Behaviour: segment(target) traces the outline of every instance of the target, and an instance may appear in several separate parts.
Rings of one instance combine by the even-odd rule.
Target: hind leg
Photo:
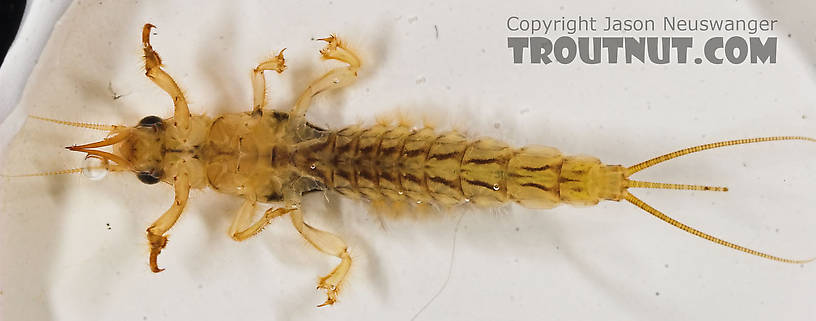
[[[327,275],[320,278],[317,287],[326,291],[327,295],[326,301],[317,307],[335,304],[338,294],[349,270],[352,262],[347,246],[341,238],[331,233],[319,230],[304,222],[301,211],[299,209],[292,212],[290,216],[292,223],[297,230],[310,244],[323,253],[340,258],[341,262]]]
[[[253,224],[249,225],[250,219],[255,209],[255,201],[246,200],[235,217],[229,231],[230,236],[237,241],[242,241],[257,234],[275,218],[289,213],[293,225],[303,238],[321,252],[340,258],[341,262],[327,275],[321,278],[318,283],[318,288],[327,291],[327,300],[319,306],[325,306],[335,303],[342,284],[351,266],[351,259],[345,242],[334,234],[316,229],[304,222],[300,208],[299,202],[287,202],[288,206],[281,208],[271,208],[265,212],[264,216]]]
[[[312,97],[322,92],[346,86],[354,82],[357,77],[357,72],[361,65],[361,61],[354,52],[345,46],[343,42],[334,35],[319,40],[327,42],[326,47],[320,51],[321,55],[324,60],[337,60],[347,64],[348,66],[336,68],[331,70],[318,79],[313,81],[301,95],[298,99],[290,115],[296,118],[302,118],[310,106]]]
[[[262,110],[265,105],[266,93],[266,84],[264,75],[264,71],[273,70],[280,74],[286,69],[285,60],[283,56],[284,49],[279,52],[277,56],[271,58],[259,64],[253,71],[252,79],[253,93],[253,115],[262,115]]]

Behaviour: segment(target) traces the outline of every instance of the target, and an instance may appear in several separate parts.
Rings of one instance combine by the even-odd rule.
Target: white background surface
[[[17,105],[30,74],[39,57],[42,50],[50,36],[53,26],[72,1],[66,0],[58,0],[48,1],[34,0],[27,1],[21,24],[17,31],[16,39],[8,51],[0,69],[0,117],[0,121],[4,120]],[[19,130],[22,122],[13,120],[11,127],[7,124],[0,129],[0,146],[6,146],[15,132]],[[1,158],[4,151],[0,151]]]
[[[185,90],[193,112],[212,114],[249,110],[251,103],[249,71],[266,56],[286,46],[288,70],[282,75],[267,75],[271,105],[286,110],[304,86],[331,66],[317,58],[322,44],[309,39],[337,32],[362,53],[366,62],[358,84],[318,100],[309,114],[314,123],[335,128],[358,122],[370,123],[395,109],[479,136],[493,136],[518,145],[534,143],[558,147],[565,153],[595,155],[607,163],[628,165],[684,147],[724,139],[773,135],[815,135],[816,39],[812,3],[790,1],[659,4],[649,1],[616,4],[504,1],[498,4],[417,2],[395,6],[372,3],[341,4],[337,1],[273,2],[261,1],[205,6],[195,2],[184,3],[83,1],[74,3],[59,22],[29,82],[20,105],[2,127],[7,129],[31,114],[76,121],[134,124],[144,115],[171,115],[171,101],[143,75],[140,48],[140,28],[146,21],[159,26],[152,41],[169,71]],[[235,243],[224,233],[241,201],[208,191],[196,191],[158,261],[168,270],[158,274],[149,273],[144,229],[168,207],[173,196],[169,186],[147,186],[128,175],[114,175],[96,183],[79,176],[3,179],[0,188],[0,319],[7,320],[241,320],[411,319],[451,275],[445,288],[417,320],[563,320],[812,319],[816,313],[812,300],[816,292],[815,265],[789,265],[767,261],[700,240],[653,218],[627,203],[537,211],[511,206],[497,210],[465,210],[437,220],[381,221],[363,204],[315,195],[306,201],[307,219],[317,227],[338,233],[350,244],[355,261],[349,281],[335,307],[315,308],[325,297],[314,289],[316,278],[330,270],[337,262],[303,243],[287,220],[279,220],[250,242]],[[634,194],[680,220],[726,239],[788,257],[808,257],[816,253],[813,207],[815,145],[802,143],[771,143],[712,151],[680,159],[638,174],[639,179],[729,186],[729,193],[636,190]],[[540,17],[621,15],[659,18],[663,15],[736,18],[766,17],[779,19],[779,39],[777,65],[513,65],[504,23],[509,15]],[[101,133],[28,120],[6,150],[2,173],[24,173],[78,167],[83,156],[61,147],[101,139]],[[696,43],[716,34],[697,34]],[[457,247],[451,261],[454,235]]]

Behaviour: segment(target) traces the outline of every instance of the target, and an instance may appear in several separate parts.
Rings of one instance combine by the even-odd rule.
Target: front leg
[[[186,205],[188,199],[190,187],[189,176],[186,172],[182,171],[173,178],[174,182],[175,196],[174,202],[168,210],[147,229],[147,238],[151,248],[149,261],[152,272],[157,273],[165,270],[159,268],[157,262],[157,257],[160,253],[167,243],[167,238],[165,234],[177,221]]]
[[[150,35],[151,29],[156,27],[150,23],[143,25],[142,39],[146,72],[144,74],[169,95],[173,99],[174,105],[174,126],[180,127],[183,133],[188,133],[190,128],[191,117],[186,99],[176,83],[171,76],[161,69],[162,64],[160,56],[153,49],[150,43]]]
[[[336,68],[331,70],[318,79],[312,82],[297,100],[295,106],[291,112],[291,116],[302,119],[310,106],[312,97],[327,90],[334,89],[349,85],[355,81],[357,77],[357,72],[361,65],[361,61],[353,51],[346,47],[342,41],[334,35],[327,38],[319,39],[328,43],[320,52],[324,60],[337,60],[348,64],[348,66]]]

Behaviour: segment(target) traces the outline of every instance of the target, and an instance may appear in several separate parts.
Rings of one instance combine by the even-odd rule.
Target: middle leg
[[[336,68],[331,70],[318,79],[313,81],[301,95],[296,102],[295,106],[291,112],[291,116],[298,118],[303,118],[311,103],[311,98],[322,92],[346,86],[354,82],[357,77],[357,72],[361,66],[361,61],[354,52],[350,49],[338,38],[334,34],[329,37],[318,40],[327,42],[326,47],[320,51],[321,55],[324,60],[337,60],[347,64],[349,66]]]
[[[284,49],[279,52],[277,56],[271,58],[259,64],[253,71],[252,79],[253,93],[253,115],[262,115],[262,110],[265,105],[266,93],[266,84],[264,75],[264,71],[269,70],[273,70],[280,74],[286,69],[285,60],[283,56]]]
[[[250,226],[249,222],[256,207],[256,202],[250,200],[246,200],[236,215],[229,229],[229,233],[232,238],[237,241],[243,241],[257,234],[262,230],[276,218],[294,210],[290,208],[269,208],[260,219]]]

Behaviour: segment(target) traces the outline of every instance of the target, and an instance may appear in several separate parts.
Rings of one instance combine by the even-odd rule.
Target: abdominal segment
[[[403,126],[377,125],[369,128],[351,127],[333,132],[325,137],[301,144],[294,151],[294,165],[305,174],[318,180],[327,187],[349,197],[391,202],[403,202],[416,204],[431,203],[447,206],[469,203],[487,207],[496,206],[512,201],[530,208],[552,208],[563,202],[579,205],[595,204],[600,199],[594,186],[598,170],[604,168],[597,159],[589,157],[565,157],[556,148],[536,146],[514,148],[491,138],[471,140],[456,132],[438,133],[429,128],[413,130]],[[562,174],[565,165],[569,167],[568,178]],[[566,199],[561,196],[564,188],[568,189]]]

